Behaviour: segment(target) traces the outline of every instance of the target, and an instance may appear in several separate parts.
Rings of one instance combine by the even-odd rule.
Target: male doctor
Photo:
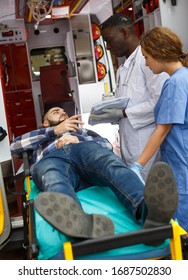
[[[158,150],[148,163],[143,167],[134,162],[142,151],[155,128],[154,116],[153,111],[161,91],[162,86],[168,77],[168,74],[153,75],[152,71],[147,67],[145,65],[145,60],[141,53],[141,49],[139,44],[139,40],[136,34],[135,28],[130,18],[123,14],[114,14],[101,25],[101,30],[102,36],[106,44],[106,48],[113,54],[118,57],[125,57],[126,59],[124,63],[119,68],[117,72],[117,86],[115,94],[116,97],[125,97],[129,99],[127,106],[123,111],[120,109],[105,109],[104,114],[89,116],[94,118],[98,121],[114,117],[115,118],[119,117],[119,127],[121,155],[126,164],[135,170],[140,171],[144,180],[145,180],[150,169],[154,162],[160,160],[160,155]]]

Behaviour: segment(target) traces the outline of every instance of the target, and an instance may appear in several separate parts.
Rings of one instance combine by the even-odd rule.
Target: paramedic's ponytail
[[[182,62],[183,66],[188,67],[188,53],[182,53],[180,56],[180,61]]]

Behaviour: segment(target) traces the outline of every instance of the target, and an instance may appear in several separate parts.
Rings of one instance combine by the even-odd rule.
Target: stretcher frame
[[[172,260],[179,260],[188,259],[188,235],[186,231],[179,225],[177,221],[171,219],[171,223],[168,225],[150,229],[145,229],[129,232],[131,233],[119,234],[112,236],[72,243],[70,242],[64,242],[63,245],[62,250],[64,253],[64,260],[72,260],[78,257],[100,252],[104,251],[138,244],[143,243],[151,242],[162,239],[166,239],[170,238],[170,252]],[[28,255],[29,259],[36,259],[39,251],[38,244],[35,232],[34,204],[34,200],[29,200],[28,198],[31,188],[30,176],[26,176],[26,181],[28,193],[27,194],[27,201],[24,206],[25,210],[25,216],[24,220],[28,229],[27,228],[28,239],[25,235],[27,242],[24,244],[28,251]],[[24,170],[27,175],[29,171],[28,161],[25,165],[28,170]],[[26,155],[24,155],[24,160],[27,161]],[[162,259],[166,256],[161,256]]]
[[[66,260],[72,260],[76,257],[112,249],[116,249],[116,248],[134,245],[142,243],[155,241],[161,238],[164,239],[170,238],[170,248],[171,256],[172,260],[183,260],[182,247],[182,241],[184,240],[183,246],[188,246],[187,240],[185,243],[187,235],[186,231],[182,228],[179,225],[176,221],[172,220],[171,224],[151,229],[145,229],[129,233],[116,235],[111,237],[107,237],[99,239],[89,240],[84,241],[76,243],[66,242],[63,245],[64,251],[64,255]]]

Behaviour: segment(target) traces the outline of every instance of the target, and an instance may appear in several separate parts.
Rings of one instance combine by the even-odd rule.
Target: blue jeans
[[[129,169],[121,159],[111,151],[105,148],[93,141],[88,141],[75,144],[65,145],[64,147],[46,155],[35,165],[33,172],[33,179],[37,187],[42,191],[46,191],[59,192],[70,196],[74,199],[78,201],[76,194],[76,192],[91,186],[106,186],[110,187],[120,201],[130,212],[133,217],[137,220],[136,215],[137,209],[143,200],[144,190],[144,186],[136,174],[130,169]]]

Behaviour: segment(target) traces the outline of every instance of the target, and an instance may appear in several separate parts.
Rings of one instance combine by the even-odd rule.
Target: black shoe
[[[168,225],[176,210],[178,203],[178,195],[176,183],[175,178],[171,169],[169,165],[163,162],[159,162],[155,164],[150,170],[148,176],[145,186],[144,197],[147,208],[148,214],[144,224],[144,228],[152,228],[161,226]],[[159,245],[157,244],[151,244],[154,245]]]
[[[107,217],[102,215],[94,214],[86,214],[81,208],[77,202],[69,196],[60,193],[54,192],[43,192],[38,195],[34,201],[34,205],[38,213],[55,228],[66,235],[74,237],[83,238],[98,238],[114,234],[114,225],[112,221]]]

